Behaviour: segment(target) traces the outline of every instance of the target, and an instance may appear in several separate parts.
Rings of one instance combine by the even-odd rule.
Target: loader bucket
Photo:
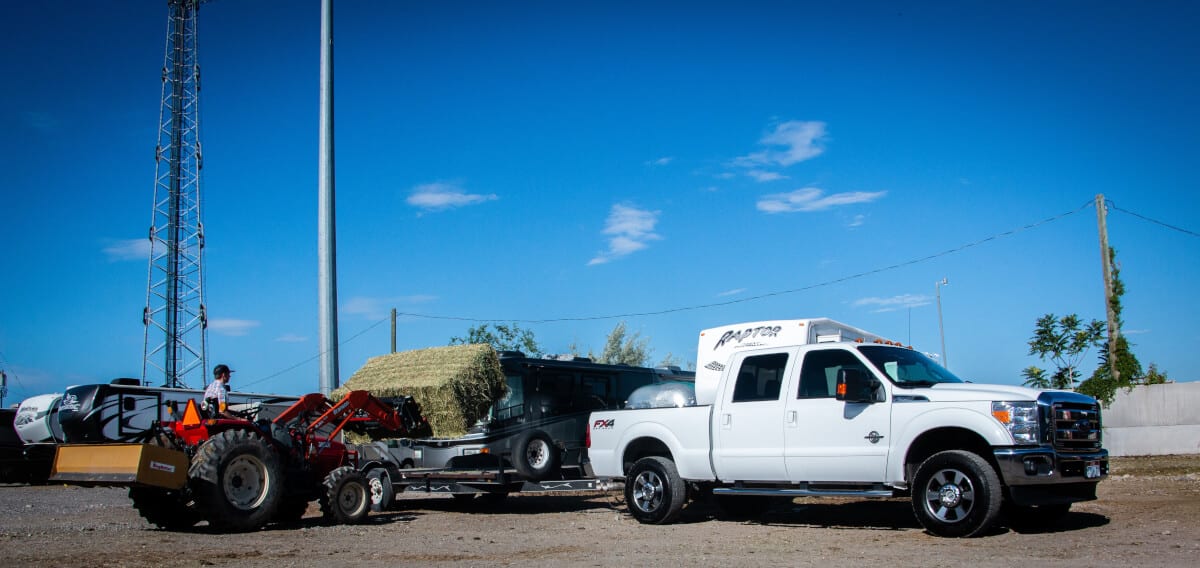
[[[58,446],[49,481],[90,486],[130,486],[137,485],[158,487],[168,489],[182,489],[187,482],[188,460],[186,453],[154,445],[144,444],[66,444]]]

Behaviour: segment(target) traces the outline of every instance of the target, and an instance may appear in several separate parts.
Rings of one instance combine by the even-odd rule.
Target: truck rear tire
[[[255,432],[244,430],[227,430],[214,436],[200,446],[189,469],[189,479],[200,510],[214,528],[233,531],[248,531],[260,528],[272,520],[282,496],[284,483],[278,455],[268,442]]]
[[[917,469],[912,488],[912,505],[917,519],[930,533],[945,537],[972,537],[980,535],[991,527],[997,519],[1001,508],[1002,488],[996,471],[988,462],[975,453],[959,450],[950,450],[935,454],[924,461]]]
[[[366,479],[361,472],[350,466],[344,466],[333,470],[326,477],[324,481],[325,492],[321,499],[321,508],[326,519],[337,524],[358,524],[366,518],[370,511],[371,501]]]
[[[524,433],[518,437],[513,447],[512,461],[514,466],[521,475],[530,481],[537,482],[547,479],[558,473],[561,463],[561,455],[550,436],[541,430],[532,430]]]
[[[687,499],[687,489],[673,462],[668,458],[650,455],[635,462],[626,478],[625,493],[627,507],[632,516],[640,522],[648,524],[668,524],[676,519]]]

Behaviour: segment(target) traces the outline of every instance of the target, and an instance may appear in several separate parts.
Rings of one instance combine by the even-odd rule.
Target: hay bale
[[[428,348],[373,357],[342,386],[335,390],[332,397],[335,401],[350,390],[366,390],[379,397],[407,395],[412,397],[419,404],[433,431],[433,435],[439,437],[454,437],[464,435],[469,427],[485,416],[491,404],[504,395],[506,389],[504,377],[496,351],[488,344],[477,344]]]

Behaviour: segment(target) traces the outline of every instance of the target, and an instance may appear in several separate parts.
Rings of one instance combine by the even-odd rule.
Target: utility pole
[[[1117,356],[1116,349],[1119,330],[1116,323],[1116,316],[1113,305],[1112,255],[1108,240],[1106,217],[1106,204],[1103,194],[1097,194],[1095,198],[1095,206],[1097,214],[1104,286],[1107,321],[1108,341],[1107,345],[1109,368],[1114,381],[1119,383],[1120,377],[1116,358]]]
[[[396,353],[396,339],[397,309],[393,308],[391,311],[391,353]]]
[[[948,279],[944,277],[943,279],[935,283],[935,290],[937,301],[938,314],[939,332],[941,343],[942,365],[948,370],[948,357],[946,352],[944,334],[941,299],[940,298],[940,287],[943,286],[948,285]]]
[[[319,385],[321,393],[327,396],[339,385],[336,276],[334,153],[333,94],[333,15],[332,0],[322,0],[320,67],[319,169],[319,225],[318,229],[319,325],[321,351]]]
[[[0,370],[0,408],[3,408],[4,399],[7,395],[7,377],[6,373],[2,370]]]

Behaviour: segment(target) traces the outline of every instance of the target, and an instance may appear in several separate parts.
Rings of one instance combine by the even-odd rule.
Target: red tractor
[[[53,479],[93,485],[130,485],[129,494],[136,509],[148,522],[163,528],[177,529],[191,527],[203,519],[220,531],[253,531],[271,522],[293,522],[301,519],[312,500],[319,500],[325,518],[335,523],[358,523],[371,511],[367,481],[358,468],[358,450],[336,440],[343,430],[387,432],[396,437],[428,435],[429,428],[416,403],[406,396],[384,402],[365,391],[352,391],[335,403],[320,394],[308,394],[273,419],[202,417],[194,401],[189,401],[180,420],[162,423],[149,444],[88,444],[59,446]]]

